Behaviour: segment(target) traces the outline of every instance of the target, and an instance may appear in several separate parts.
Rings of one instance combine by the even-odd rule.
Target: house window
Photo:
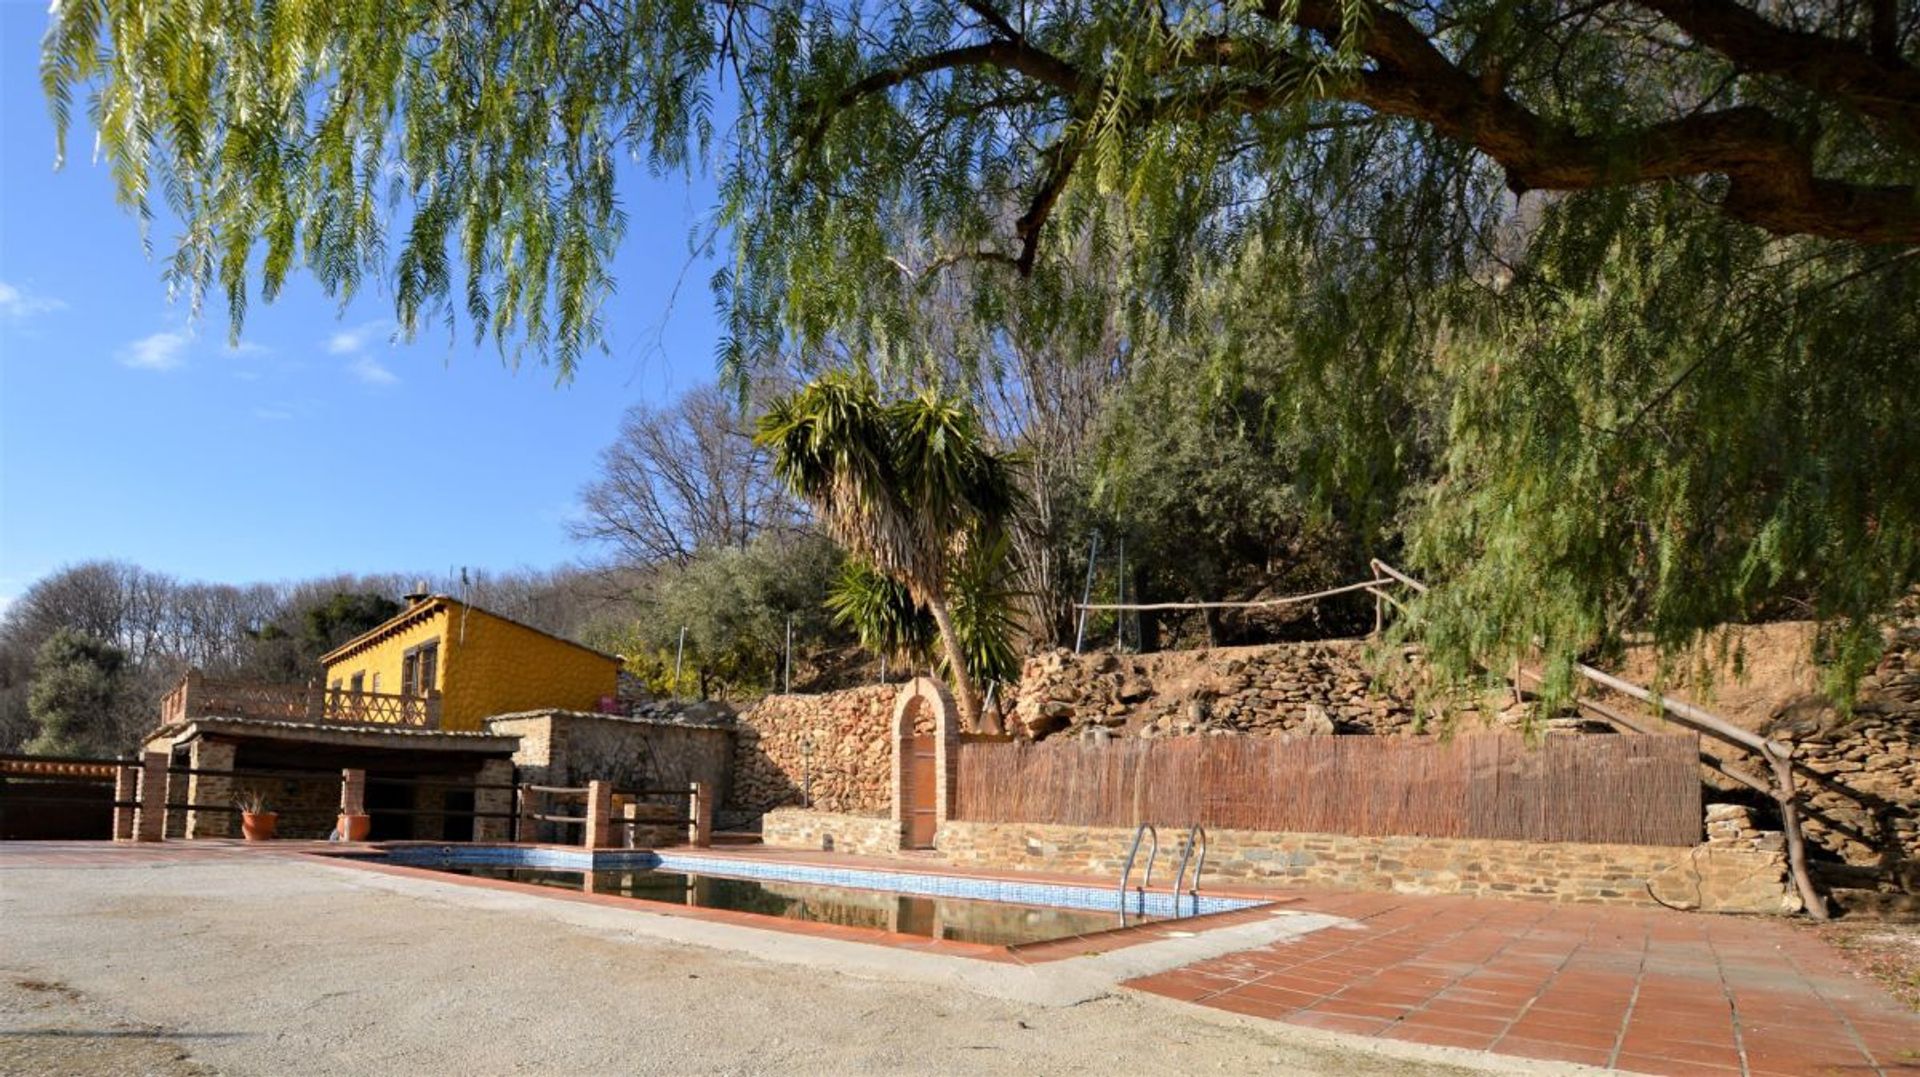
[[[410,695],[425,695],[436,687],[438,641],[436,640],[407,650],[403,655],[401,692]]]
[[[339,678],[334,678],[330,684],[330,690],[337,693],[343,688],[343,681]]]
[[[371,691],[375,693],[379,693],[381,688],[381,676],[379,672],[373,672],[371,680]]]
[[[350,690],[354,693],[361,693],[364,689],[365,674],[364,671],[358,671],[352,675],[350,682]]]

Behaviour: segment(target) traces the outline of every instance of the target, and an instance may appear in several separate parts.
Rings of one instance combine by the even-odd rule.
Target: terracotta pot
[[[242,830],[246,841],[266,841],[274,838],[277,827],[277,812],[255,813],[242,812]]]
[[[371,817],[366,814],[341,814],[338,818],[338,831],[345,841],[358,842],[366,840],[370,831]]]

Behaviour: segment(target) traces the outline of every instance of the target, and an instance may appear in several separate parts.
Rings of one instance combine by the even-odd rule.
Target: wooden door
[[[933,847],[937,825],[936,800],[936,744],[933,735],[911,737],[907,743],[904,773],[903,810],[906,827],[905,848],[928,849]]]

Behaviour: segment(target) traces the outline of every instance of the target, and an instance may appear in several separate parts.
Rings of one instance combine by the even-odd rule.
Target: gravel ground
[[[382,876],[294,860],[256,860],[100,868],[16,868],[0,873],[0,1073],[113,1074],[568,1073],[1184,1073],[1204,1072],[1372,1075],[1575,1071],[1440,1049],[1365,1043],[1119,991],[1072,1006],[1038,1007],[915,979],[846,973],[662,938],[684,919]],[[747,943],[767,933],[725,926]]]
[[[1843,920],[1812,928],[1840,952],[1859,973],[1878,982],[1892,994],[1916,1012],[1920,1012],[1920,924],[1881,922],[1851,922]]]

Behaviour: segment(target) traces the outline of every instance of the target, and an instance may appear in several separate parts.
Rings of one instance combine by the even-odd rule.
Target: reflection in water
[[[737,911],[989,945],[1016,945],[1112,930],[1122,926],[1118,913],[974,900],[929,897],[807,883],[736,878],[639,869],[586,872],[536,868],[463,865],[438,868],[449,873],[509,880],[666,903]],[[1127,924],[1137,924],[1152,917],[1129,916]]]

